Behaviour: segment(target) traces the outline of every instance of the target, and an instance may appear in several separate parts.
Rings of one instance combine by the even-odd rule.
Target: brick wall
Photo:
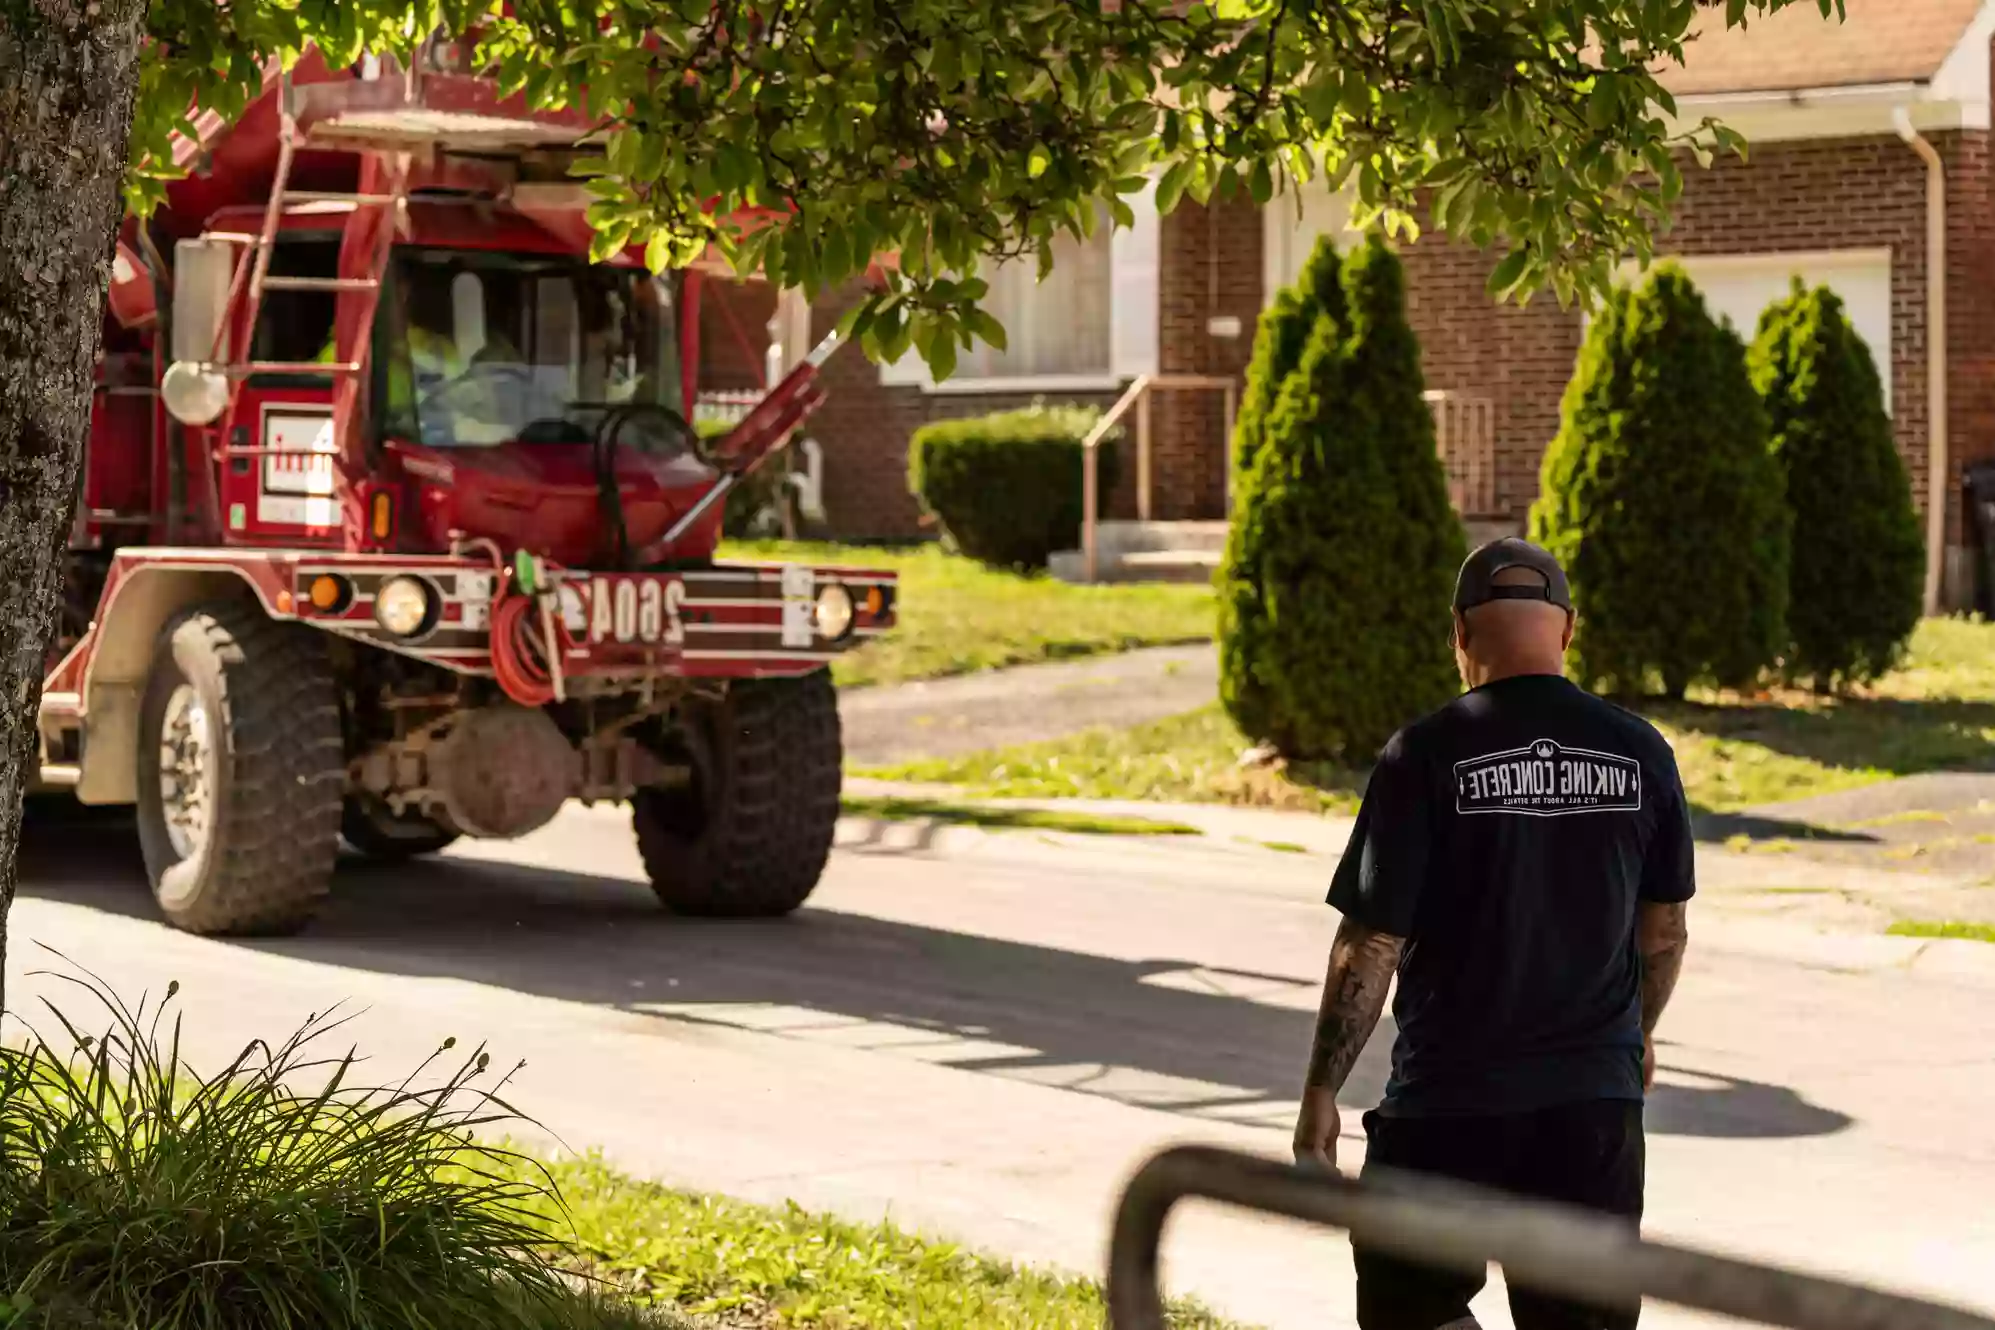
[[[1162,220],[1160,237],[1159,366],[1161,373],[1241,377],[1251,356],[1254,325],[1262,306],[1263,234],[1260,210],[1249,202],[1215,202],[1203,207],[1187,201]],[[1209,519],[1225,516],[1226,454],[1223,394],[1202,389],[1159,392],[1153,404],[1153,516],[1160,520]],[[1237,338],[1214,337],[1207,326],[1213,317],[1237,317],[1242,331]]]
[[[1869,138],[1757,145],[1748,161],[1720,160],[1708,171],[1689,169],[1673,227],[1659,242],[1659,253],[1687,256],[1888,247],[1892,253],[1893,401],[1895,438],[1913,479],[1915,501],[1924,512],[1930,437],[1926,369],[1926,169],[1918,157],[1895,135]],[[1406,252],[1410,317],[1422,342],[1428,387],[1485,394],[1495,401],[1499,506],[1521,521],[1536,493],[1540,459],[1558,426],[1558,407],[1579,345],[1582,319],[1543,296],[1522,307],[1493,305],[1482,288],[1492,260],[1482,253],[1430,236]],[[1989,137],[1984,131],[1931,135],[1948,168],[1949,543],[1959,583],[1963,535],[1958,476],[1967,460],[1995,458],[1995,312],[1985,294],[1995,273],[1995,200],[1989,175]]]
[[[1426,388],[1488,397],[1493,405],[1496,513],[1520,523],[1537,493],[1541,457],[1557,429],[1560,400],[1574,363],[1581,336],[1580,318],[1547,296],[1524,304],[1497,304],[1487,295],[1486,283],[1494,262],[1485,252],[1432,235],[1404,250],[1409,321],[1421,343]]]
[[[1995,290],[1995,179],[1991,179],[1990,136],[1984,132],[1960,134],[1945,146],[1948,169],[1947,308],[1948,354],[1948,448],[1951,477],[1949,600],[1965,605],[1975,581],[1968,553],[1977,539],[1966,523],[1959,476],[1969,462],[1995,460],[1995,308],[1988,295]]]

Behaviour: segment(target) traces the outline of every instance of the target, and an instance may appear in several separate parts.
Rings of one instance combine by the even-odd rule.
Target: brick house
[[[1827,23],[1805,2],[1735,33],[1713,21],[1685,65],[1664,78],[1687,120],[1716,114],[1752,142],[1751,158],[1688,171],[1675,222],[1658,249],[1681,259],[1713,308],[1749,335],[1762,308],[1798,276],[1837,289],[1877,360],[1921,513],[1940,512],[1944,538],[1934,591],[1949,606],[1970,600],[1975,578],[1959,478],[1966,463],[1995,457],[1995,185],[1989,147],[1994,0],[1849,0],[1846,23]],[[902,537],[921,533],[904,481],[906,436],[923,421],[1044,398],[1110,403],[1136,375],[1238,377],[1249,358],[1254,321],[1270,292],[1291,281],[1318,234],[1343,231],[1344,204],[1325,192],[1257,207],[1249,203],[1183,204],[1167,218],[1140,209],[1137,228],[1068,244],[1050,281],[1039,287],[1028,270],[996,275],[990,307],[1009,330],[1011,351],[969,356],[949,383],[931,384],[916,364],[877,368],[848,353],[831,362],[832,400],[811,428],[824,453],[824,500],[833,530],[846,537]],[[1584,314],[1546,298],[1499,308],[1484,293],[1491,255],[1430,236],[1405,249],[1410,315],[1422,342],[1428,388],[1442,397],[1443,444],[1466,516],[1491,529],[1519,526],[1536,493],[1539,467],[1584,330]],[[1151,516],[1161,520],[1218,519],[1225,514],[1223,394],[1202,388],[1153,394]],[[702,308],[703,388],[752,386],[777,299],[765,287],[714,289]],[[1136,510],[1135,467],[1126,467],[1115,505],[1124,516]],[[819,334],[837,317],[835,301],[810,312]],[[1930,236],[1942,261],[1929,274]]]

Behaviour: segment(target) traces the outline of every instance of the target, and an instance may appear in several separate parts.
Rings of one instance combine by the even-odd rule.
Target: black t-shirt
[[[1395,1117],[1512,1113],[1589,1099],[1643,1099],[1636,903],[1686,901],[1694,892],[1694,845],[1686,802],[1671,749],[1652,725],[1556,676],[1529,674],[1479,687],[1398,733],[1382,752],[1329,894],[1329,903],[1363,926],[1405,939],[1394,1009],[1399,1032],[1381,1113]]]

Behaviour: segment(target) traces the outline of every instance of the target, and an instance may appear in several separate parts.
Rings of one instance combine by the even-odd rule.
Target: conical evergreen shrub
[[[1743,345],[1734,331],[1712,319],[1694,285],[1677,265],[1663,264],[1638,287],[1614,291],[1593,322],[1563,400],[1561,427],[1543,462],[1540,496],[1531,511],[1530,536],[1561,559],[1570,576],[1579,617],[1569,668],[1584,682],[1610,693],[1681,695],[1692,683],[1746,687],[1774,662],[1785,644],[1789,527],[1780,468],[1768,447],[1764,413],[1746,371]]]
[[[1784,674],[1832,690],[1875,679],[1895,666],[1922,612],[1924,546],[1906,469],[1895,446],[1874,361],[1835,293],[1825,288],[1807,290],[1797,278],[1791,295],[1766,309],[1749,355],[1749,372],[1766,410],[1771,447],[1782,468],[1793,522]]]
[[[1377,441],[1387,471],[1393,517],[1375,533],[1380,575],[1394,590],[1393,608],[1368,635],[1399,682],[1400,725],[1446,701],[1461,688],[1448,638],[1454,582],[1467,553],[1463,529],[1448,493],[1446,471],[1438,450],[1433,413],[1425,400],[1419,343],[1406,317],[1404,272],[1398,257],[1375,235],[1343,262],[1342,277],[1349,330],[1346,342],[1346,415],[1351,429],[1369,431]]]
[[[1327,239],[1315,251],[1298,290],[1285,293],[1263,318],[1235,445],[1234,522],[1220,574],[1221,698],[1238,727],[1292,759],[1367,761],[1396,729],[1450,697],[1456,688],[1447,638],[1449,594],[1463,550],[1422,393],[1418,346],[1403,316],[1403,281],[1396,258],[1376,240],[1344,262]],[[1270,390],[1292,351],[1296,327],[1314,311],[1298,363]]]
[[[1284,385],[1300,365],[1306,345],[1320,317],[1328,312],[1340,325],[1343,321],[1343,294],[1340,281],[1341,261],[1334,244],[1326,238],[1313,249],[1293,287],[1282,289],[1260,316],[1253,353],[1248,368],[1233,440],[1232,465],[1236,474],[1245,474],[1255,462],[1266,427]]]

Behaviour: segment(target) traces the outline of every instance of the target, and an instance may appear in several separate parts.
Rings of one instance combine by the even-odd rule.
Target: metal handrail
[[[1162,1231],[1170,1211],[1181,1199],[1200,1198],[1348,1231],[1353,1241],[1400,1258],[1465,1271],[1482,1271],[1495,1262],[1512,1283],[1597,1305],[1625,1305],[1645,1298],[1789,1330],[1995,1330],[1995,1319],[1962,1309],[1888,1293],[1850,1283],[1644,1240],[1583,1211],[1519,1200],[1437,1179],[1400,1174],[1360,1180],[1210,1147],[1177,1147],[1151,1158],[1127,1185],[1115,1216],[1107,1286],[1111,1330],[1163,1330],[1166,1324],[1157,1268]]]
[[[1094,582],[1098,574],[1098,540],[1099,500],[1098,447],[1133,408],[1137,411],[1137,495],[1139,520],[1150,521],[1152,509],[1152,463],[1150,394],[1156,390],[1219,390],[1224,393],[1223,438],[1230,447],[1238,394],[1238,381],[1230,376],[1162,373],[1138,375],[1083,439],[1083,485],[1082,546],[1085,581]]]
[[[1493,399],[1469,392],[1431,390],[1422,394],[1434,420],[1436,445],[1446,472],[1451,501],[1461,517],[1487,517],[1497,512]]]

